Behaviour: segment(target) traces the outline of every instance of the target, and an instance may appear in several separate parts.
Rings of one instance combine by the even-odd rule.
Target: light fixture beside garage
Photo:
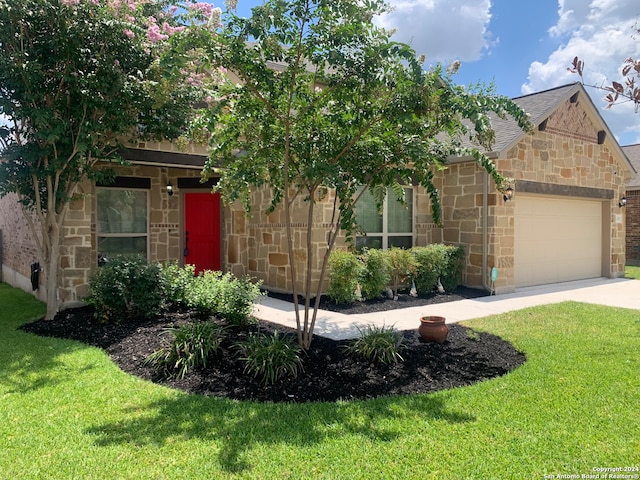
[[[622,207],[625,207],[627,203],[627,201],[626,197],[623,196],[620,200],[619,205],[620,209]]]
[[[174,192],[173,191],[173,187],[170,181],[169,183],[167,183],[166,189],[168,196],[172,196]]]
[[[513,198],[514,191],[512,187],[510,185],[505,191],[503,195],[503,200],[506,202],[512,200]]]

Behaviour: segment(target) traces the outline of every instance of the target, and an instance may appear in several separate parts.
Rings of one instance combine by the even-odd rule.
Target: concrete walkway
[[[419,318],[426,315],[437,315],[446,317],[448,323],[508,312],[533,306],[571,301],[590,303],[638,310],[640,317],[640,280],[599,278],[586,280],[519,289],[516,293],[470,299],[452,302],[357,315],[347,315],[319,309],[314,332],[315,334],[335,339],[353,338],[359,335],[358,329],[371,324],[393,326],[397,329],[402,330],[417,328],[419,324]],[[255,307],[254,314],[257,318],[296,328],[293,304],[272,298],[266,297]]]

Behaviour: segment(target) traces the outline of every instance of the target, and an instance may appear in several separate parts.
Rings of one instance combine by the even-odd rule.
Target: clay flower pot
[[[445,317],[437,316],[425,316],[420,319],[421,324],[418,329],[418,332],[423,341],[428,342],[432,342],[443,343],[446,339],[449,331],[448,327],[445,323]]]

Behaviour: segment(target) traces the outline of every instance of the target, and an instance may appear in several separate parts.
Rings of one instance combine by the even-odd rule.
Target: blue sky
[[[455,81],[460,84],[495,82],[498,93],[512,97],[543,90],[579,80],[579,76],[570,74],[566,69],[576,55],[585,60],[585,83],[598,85],[620,78],[619,72],[626,57],[640,58],[640,34],[637,39],[632,38],[634,24],[640,26],[640,1],[630,0],[387,0],[395,9],[392,14],[377,20],[382,26],[399,30],[394,38],[411,44],[416,51],[427,56],[427,63],[461,61],[462,65]],[[612,131],[622,145],[640,143],[640,113],[636,113],[630,103],[615,106],[609,111],[604,110],[603,91],[589,88],[589,93]],[[261,4],[263,0],[238,0],[238,14],[248,17],[251,7]],[[223,7],[221,0],[215,5]]]

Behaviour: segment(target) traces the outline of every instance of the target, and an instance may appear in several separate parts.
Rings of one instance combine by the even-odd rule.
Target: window
[[[97,188],[97,250],[99,259],[115,255],[130,255],[139,254],[146,257],[148,248],[148,191],[142,190],[111,188]]]
[[[406,205],[402,204],[392,189],[388,190],[381,213],[377,210],[374,197],[367,189],[356,205],[356,219],[361,228],[366,232],[366,236],[357,236],[356,245],[358,249],[365,248],[378,248],[385,249],[393,247],[409,248],[413,247],[413,188],[404,188]]]

